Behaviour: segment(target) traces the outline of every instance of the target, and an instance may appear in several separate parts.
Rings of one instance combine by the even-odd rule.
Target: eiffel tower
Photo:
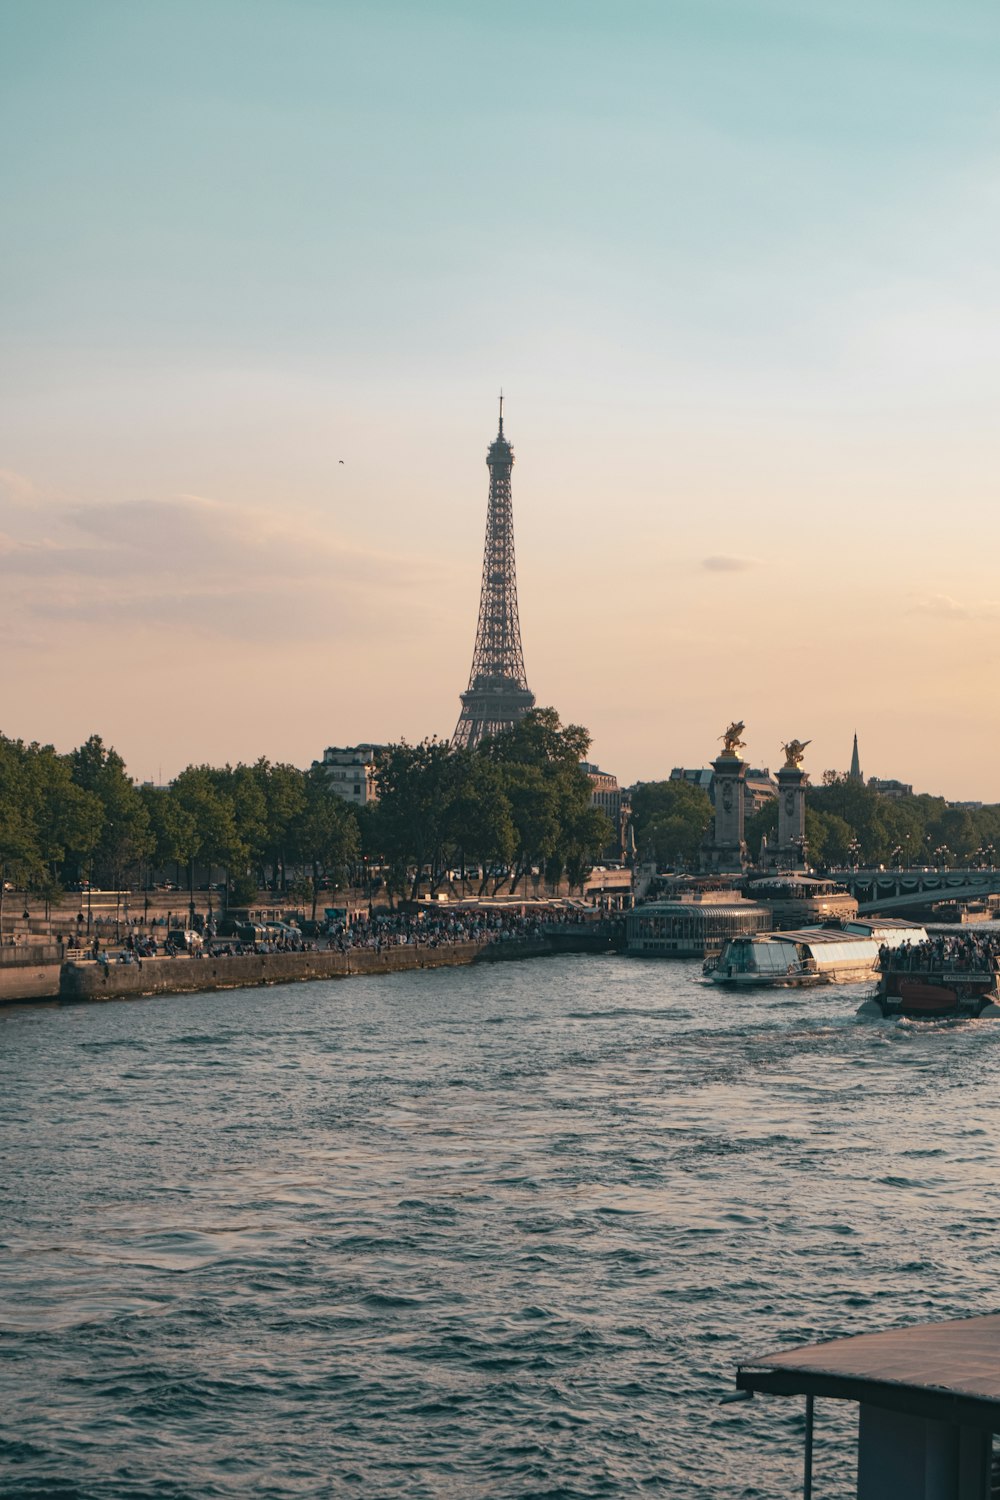
[[[486,462],[491,473],[478,626],[468,689],[461,696],[462,709],[452,740],[452,746],[474,748],[484,739],[510,728],[536,703],[526,681],[518,613],[510,475],[514,459],[512,447],[505,437],[503,423],[503,398],[501,393],[498,435],[488,450]]]

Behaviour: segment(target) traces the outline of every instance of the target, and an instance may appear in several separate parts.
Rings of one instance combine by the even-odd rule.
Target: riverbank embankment
[[[207,956],[156,957],[128,963],[62,958],[61,944],[45,945],[43,960],[40,947],[6,951],[0,961],[0,1004],[49,999],[67,1002],[88,1002],[249,987],[467,965],[479,962],[513,961],[565,953],[609,951],[612,945],[607,935],[581,932],[503,941],[439,944],[406,944],[383,948],[330,949]]]
[[[64,949],[59,941],[0,948],[0,1004],[25,1000],[59,996]]]

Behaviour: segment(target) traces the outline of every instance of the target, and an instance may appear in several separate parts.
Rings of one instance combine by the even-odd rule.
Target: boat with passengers
[[[964,932],[960,934],[932,934],[921,942],[881,948],[876,963],[877,985],[860,1007],[858,1014],[878,1018],[904,1017],[912,1019],[1000,1018],[1000,935]]]
[[[736,936],[727,943],[718,959],[705,963],[704,972],[713,982],[725,985],[786,987],[833,983],[842,984],[870,980],[881,951],[904,944],[912,946],[927,940],[926,930],[918,924],[896,919],[854,919],[795,930]]]

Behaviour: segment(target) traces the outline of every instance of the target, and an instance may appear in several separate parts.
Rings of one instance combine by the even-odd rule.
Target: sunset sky
[[[99,731],[141,779],[168,778],[190,761],[280,758],[305,766],[328,745],[451,734],[471,664],[497,390],[511,441],[521,616],[528,681],[538,700],[593,732],[592,758],[626,782],[708,762],[730,717],[746,719],[749,758],[776,768],[783,738],[811,739],[805,769],[846,768],[857,728],[864,770],[952,797],[999,801],[1000,478],[1000,12],[993,0],[511,0],[505,4],[320,0],[7,0],[1,9],[0,731],[66,749]]]

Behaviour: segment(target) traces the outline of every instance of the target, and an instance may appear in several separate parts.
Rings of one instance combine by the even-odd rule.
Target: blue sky
[[[266,753],[307,763],[327,743],[451,732],[471,656],[486,489],[485,453],[501,382],[509,396],[525,658],[536,695],[595,732],[594,756],[629,780],[704,759],[733,714],[761,727],[750,751],[765,762],[791,733],[813,738],[823,766],[845,763],[856,722],[870,769],[958,795],[1000,797],[1000,771],[984,786],[983,754],[997,731],[982,703],[980,667],[999,643],[1000,603],[990,559],[996,539],[1000,14],[988,4],[871,3],[388,4],[8,0],[0,17],[3,328],[0,535],[0,637],[12,677],[4,731],[69,744],[100,727],[136,769]],[[216,688],[153,733],[147,687],[178,658],[213,663]],[[95,707],[68,664],[78,650],[117,661],[134,686],[130,700]],[[301,689],[278,722],[230,688],[249,649],[265,674]],[[903,705],[905,734],[883,714],[886,670]],[[963,748],[933,742],[942,709],[958,728]],[[320,691],[333,665],[350,668],[333,703]],[[756,657],[733,660],[733,620]]]

